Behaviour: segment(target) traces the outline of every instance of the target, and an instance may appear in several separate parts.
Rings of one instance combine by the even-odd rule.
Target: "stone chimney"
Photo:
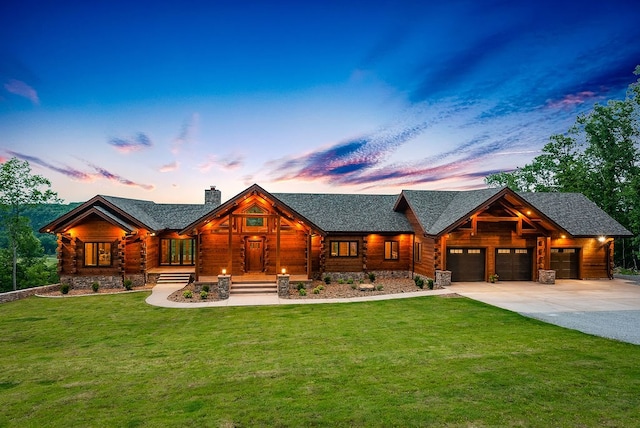
[[[205,204],[210,205],[218,206],[221,205],[221,191],[217,190],[215,186],[211,186],[210,189],[206,189],[205,192]]]

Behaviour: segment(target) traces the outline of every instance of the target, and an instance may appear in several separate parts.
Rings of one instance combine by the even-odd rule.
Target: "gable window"
[[[384,259],[387,260],[398,260],[399,258],[399,242],[397,241],[385,241],[384,246]]]
[[[195,245],[195,239],[161,239],[160,265],[194,265]]]
[[[90,243],[84,243],[84,255],[85,253],[84,262],[84,266],[111,266],[111,243],[107,242],[94,242]]]
[[[264,221],[264,217],[246,217],[246,227],[265,227]],[[254,205],[245,212],[251,214],[264,214],[264,210],[259,207]]]
[[[336,257],[354,257],[358,256],[358,241],[331,241],[331,256]]]

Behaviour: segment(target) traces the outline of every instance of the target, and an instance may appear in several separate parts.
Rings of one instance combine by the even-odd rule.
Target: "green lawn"
[[[58,299],[32,298],[0,306],[0,426],[28,427],[59,426],[103,427],[166,426],[436,426],[459,427],[514,426],[564,427],[587,426],[637,426],[640,419],[640,348],[549,325],[466,299],[431,297],[352,304],[186,309],[153,308],[144,303],[147,292],[122,295]]]

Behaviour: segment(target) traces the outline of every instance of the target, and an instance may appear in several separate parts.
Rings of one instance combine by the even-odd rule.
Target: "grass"
[[[218,426],[436,426],[459,427],[511,426],[636,426],[640,417],[640,347],[563,329],[463,298],[450,299],[431,297],[351,304],[213,308],[181,310],[150,307],[143,302],[147,292],[123,295],[57,299],[32,298],[0,306],[0,404],[0,426],[30,427],[51,426],[119,427]]]

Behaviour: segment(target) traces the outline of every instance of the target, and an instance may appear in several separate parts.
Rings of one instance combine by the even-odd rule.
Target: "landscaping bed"
[[[373,282],[367,281],[360,283],[356,281],[351,284],[345,282],[341,283],[333,282],[329,284],[318,280],[308,283],[304,287],[305,292],[301,294],[299,288],[301,283],[294,283],[290,284],[289,299],[318,299],[349,298],[376,295],[381,295],[403,293],[422,291],[412,279],[407,278],[401,279],[393,278],[385,279],[377,279]],[[362,286],[373,286],[373,289],[361,290]],[[429,290],[425,284],[423,290]]]

